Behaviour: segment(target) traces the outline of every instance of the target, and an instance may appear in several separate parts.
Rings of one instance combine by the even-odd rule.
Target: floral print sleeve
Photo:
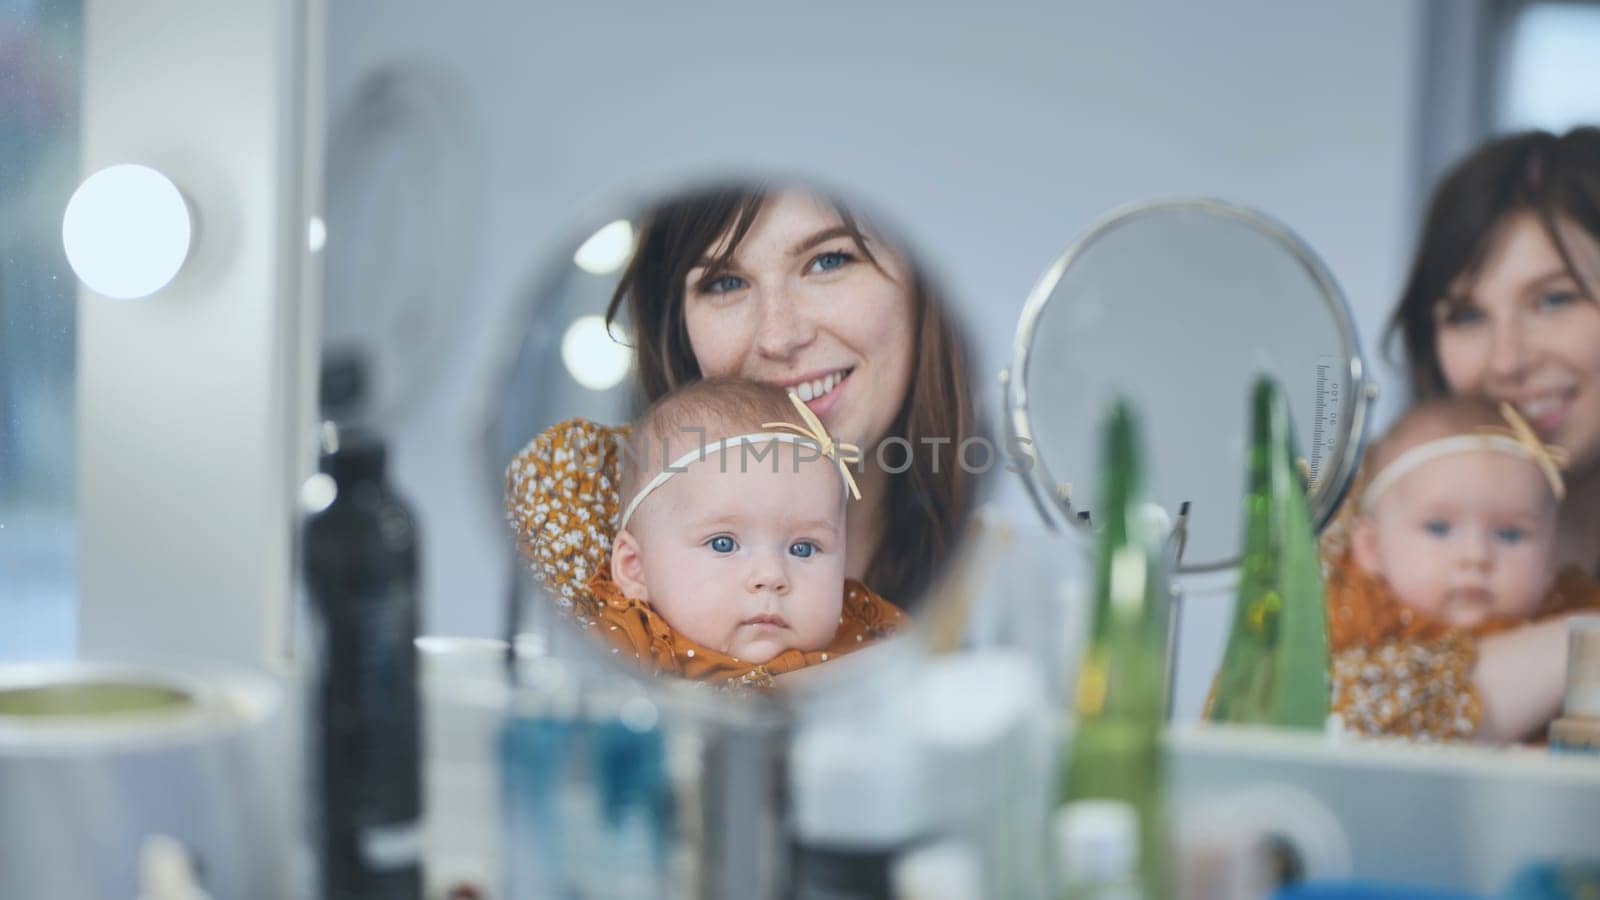
[[[1471,675],[1477,659],[1476,639],[1460,631],[1430,640],[1395,639],[1372,647],[1354,645],[1332,655],[1332,710],[1347,731],[1369,736],[1400,736],[1423,740],[1445,741],[1470,739],[1476,732],[1482,713]]]
[[[624,427],[607,427],[581,419],[571,419],[546,429],[513,459],[506,472],[506,513],[518,545],[535,578],[551,592],[561,612],[574,616],[583,625],[593,624],[601,607],[587,586],[594,573],[606,564],[619,519],[620,445],[629,431]]]

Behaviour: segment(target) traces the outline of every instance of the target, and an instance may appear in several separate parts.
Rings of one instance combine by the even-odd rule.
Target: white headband
[[[625,508],[618,527],[619,531],[625,528],[634,513],[645,498],[674,475],[682,472],[689,463],[704,460],[709,454],[721,452],[735,446],[746,447],[753,443],[781,442],[816,447],[820,454],[817,458],[826,458],[835,463],[843,479],[846,493],[860,500],[860,491],[846,464],[859,461],[862,455],[854,444],[833,441],[821,423],[794,391],[790,389],[788,396],[806,423],[805,428],[786,422],[766,422],[761,427],[784,430],[745,434],[724,439],[686,453],[668,465],[638,491]]]
[[[1379,497],[1405,475],[1427,462],[1445,456],[1468,452],[1491,451],[1526,459],[1539,467],[1546,478],[1557,501],[1564,499],[1565,489],[1560,470],[1568,464],[1568,455],[1562,448],[1544,444],[1510,404],[1501,403],[1500,410],[1509,425],[1509,429],[1484,429],[1476,434],[1455,435],[1423,443],[1402,453],[1375,476],[1361,495],[1361,509],[1370,509]]]

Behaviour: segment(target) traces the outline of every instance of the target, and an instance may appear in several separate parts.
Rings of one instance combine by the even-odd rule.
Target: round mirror
[[[558,622],[570,619],[619,658],[696,681],[812,684],[850,656],[875,657],[874,646],[921,623],[930,589],[962,540],[980,480],[999,458],[977,424],[967,341],[935,280],[880,217],[821,188],[789,181],[739,181],[680,189],[608,208],[571,234],[523,295],[497,355],[497,387],[480,415],[482,454],[519,548],[519,567],[530,570],[544,589],[511,603],[522,648],[581,638]],[[803,557],[787,583],[755,610],[745,576],[732,574],[756,542],[773,543],[775,558]],[[765,446],[726,449],[720,443],[772,432],[774,423],[822,436],[798,452],[775,440]],[[622,431],[658,402],[673,403],[698,386],[705,392],[629,435]],[[780,515],[811,523],[776,542],[767,541],[763,516]],[[703,520],[719,526],[669,552],[665,529],[688,530]],[[813,445],[838,472],[812,473]],[[768,467],[789,477],[758,485],[751,475]],[[730,561],[714,571],[696,561],[707,552]],[[755,397],[726,379],[760,383]],[[810,586],[800,568],[830,573]],[[686,585],[695,602],[678,604]],[[727,478],[741,485],[720,496]]]
[[[1261,214],[1207,199],[1140,204],[1111,214],[1070,247],[1045,274],[1024,306],[1007,381],[1007,424],[1014,437],[1032,442],[1037,463],[1024,476],[1048,521],[1081,525],[1095,518],[1090,504],[1097,476],[1097,424],[1114,395],[1127,396],[1141,416],[1147,442],[1150,496],[1175,519],[1187,509],[1187,540],[1179,571],[1205,571],[1233,566],[1239,555],[1250,383],[1262,371],[1276,377],[1286,392],[1310,485],[1310,506],[1318,530],[1336,509],[1358,460],[1367,397],[1362,362],[1349,309],[1331,275],[1311,250],[1285,227]]]
[[[442,72],[421,65],[396,65],[373,71],[356,86],[329,125],[326,222],[313,222],[308,239],[314,250],[325,249],[321,336],[327,359],[362,367],[359,410],[337,410],[341,417],[358,418],[375,427],[394,430],[406,424],[442,382],[463,331],[460,305],[441,300],[460,297],[478,261],[482,150],[462,87]]]

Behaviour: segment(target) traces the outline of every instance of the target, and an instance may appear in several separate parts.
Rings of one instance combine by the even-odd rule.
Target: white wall
[[[315,54],[321,0],[283,0],[232,10],[193,0],[162,0],[141,5],[95,1],[86,6],[81,150],[84,173],[126,161],[147,164],[167,173],[185,194],[195,225],[186,265],[166,288],[141,301],[114,301],[80,288],[77,325],[77,504],[81,654],[87,657],[211,657],[251,663],[281,662],[287,650],[298,488],[315,463],[311,435],[299,415],[312,396],[308,318],[317,311],[306,244],[306,218],[318,211],[305,186],[317,182],[315,159],[305,159],[319,138],[304,96],[321,72],[299,56]]]
[[[755,168],[814,175],[891,215],[956,296],[976,335],[985,372],[1004,365],[1022,300],[1048,264],[1089,222],[1111,207],[1162,194],[1211,194],[1262,209],[1285,221],[1320,251],[1350,297],[1369,349],[1401,279],[1407,252],[1422,36],[1421,0],[1302,4],[1252,0],[1191,4],[1153,2],[966,4],[814,2],[781,7],[735,2],[510,4],[471,16],[461,6],[411,0],[342,0],[331,8],[329,82],[332,109],[375,66],[401,60],[427,60],[466,83],[487,142],[483,266],[462,276],[462,296],[448,298],[469,319],[456,362],[401,437],[396,460],[403,485],[428,516],[429,629],[489,634],[498,627],[506,544],[467,447],[469,401],[487,389],[482,347],[549,248],[608,200],[664,179]],[[1215,602],[1191,615],[1195,648],[1215,646],[1228,608]],[[1016,490],[1007,489],[1005,503],[1029,515]]]

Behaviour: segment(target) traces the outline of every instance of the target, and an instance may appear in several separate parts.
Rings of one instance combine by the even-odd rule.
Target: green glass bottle
[[[1160,741],[1165,709],[1166,632],[1169,600],[1158,535],[1149,533],[1148,518],[1141,515],[1143,470],[1136,424],[1125,402],[1115,403],[1106,428],[1102,468],[1104,479],[1091,630],[1077,682],[1074,730],[1062,776],[1061,804],[1096,798],[1119,801],[1132,805],[1139,819],[1139,871],[1145,897],[1165,897],[1167,880],[1164,772]]]
[[[1261,376],[1253,389],[1251,438],[1245,511],[1244,543],[1233,626],[1209,710],[1210,721],[1322,730],[1326,724],[1330,699],[1327,615],[1316,537],[1310,517],[1287,406],[1282,390],[1271,377]]]

